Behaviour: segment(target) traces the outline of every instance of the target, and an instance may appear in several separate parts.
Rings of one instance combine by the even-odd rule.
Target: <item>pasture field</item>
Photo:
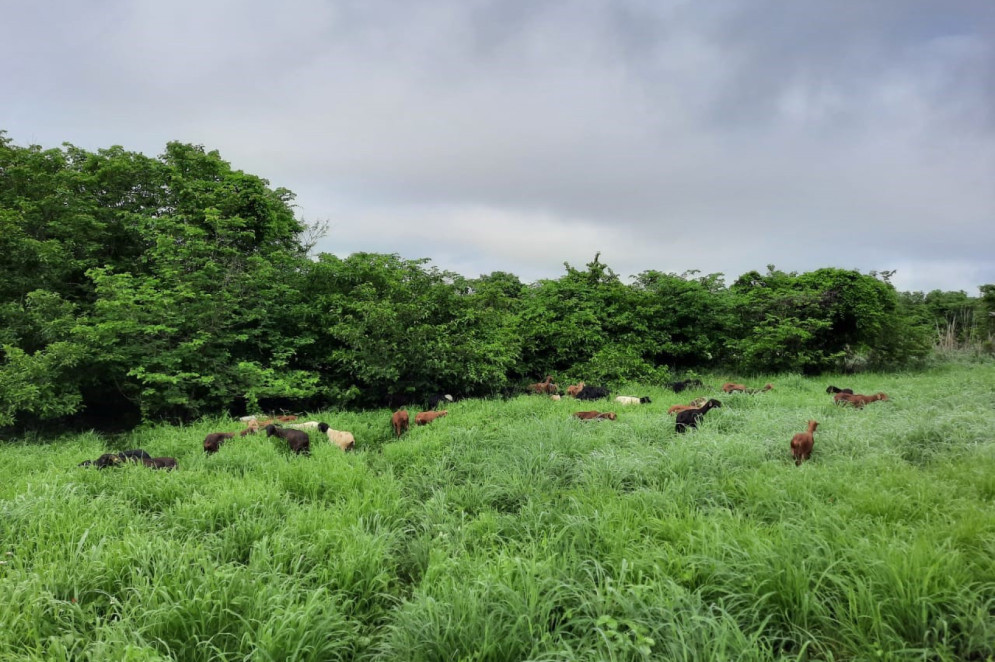
[[[263,436],[236,438],[210,457],[201,448],[206,432],[240,430],[240,422],[214,418],[188,426],[147,426],[117,439],[90,434],[0,444],[0,660],[683,660],[995,660],[995,365],[944,365],[927,372],[810,379],[786,374],[749,379],[751,387],[773,381],[771,393],[726,396],[714,387],[679,395],[651,386],[632,386],[621,393],[652,396],[653,404],[634,407],[523,396],[505,401],[466,400],[449,405],[448,416],[393,441],[388,411],[309,414],[357,437],[357,452],[344,454],[315,432],[312,457],[294,457]],[[175,456],[181,469],[170,473],[135,466],[99,471],[75,466],[110,449],[143,448],[154,456]],[[696,432],[677,436],[666,408],[708,393],[723,402]],[[891,397],[860,410],[834,407],[824,388],[830,383]],[[787,445],[811,418],[820,421],[812,461],[794,467]],[[619,412],[619,421],[581,422],[569,413],[594,408]]]

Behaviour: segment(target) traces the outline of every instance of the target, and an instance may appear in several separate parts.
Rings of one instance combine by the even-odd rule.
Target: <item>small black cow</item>
[[[585,385],[577,394],[575,397],[579,400],[593,400],[607,398],[609,395],[609,391],[607,388],[589,385]]]
[[[696,378],[685,380],[681,380],[671,383],[668,385],[675,393],[679,393],[687,389],[694,388],[703,388],[703,382]]]
[[[676,432],[681,433],[686,432],[687,428],[696,428],[697,425],[707,412],[714,408],[718,408],[722,406],[718,400],[710,399],[701,408],[685,410],[677,414],[677,418],[675,428]]]
[[[272,424],[265,426],[267,437],[276,436],[286,441],[289,447],[294,453],[301,454],[309,454],[310,439],[307,433],[303,431],[294,429],[280,428]]]

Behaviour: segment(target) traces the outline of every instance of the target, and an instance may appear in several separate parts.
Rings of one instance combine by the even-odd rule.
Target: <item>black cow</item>
[[[575,397],[579,400],[593,400],[607,398],[609,395],[609,391],[607,388],[595,386],[585,385]]]
[[[680,393],[686,389],[695,388],[703,388],[704,386],[700,379],[693,378],[692,379],[676,381],[668,385],[675,393]]]
[[[276,436],[287,441],[289,447],[294,453],[301,454],[309,454],[310,439],[307,433],[303,431],[294,429],[280,428],[270,424],[265,427],[267,437]]]
[[[713,408],[718,408],[722,406],[720,402],[714,399],[709,399],[700,409],[692,409],[683,411],[677,414],[675,429],[678,433],[685,433],[688,427],[696,429],[697,425],[707,412]]]
[[[151,459],[150,455],[142,449],[134,449],[115,453],[109,453],[101,455],[93,464],[99,469],[103,469],[108,467],[121,465],[129,461],[137,463],[142,462],[147,459]]]

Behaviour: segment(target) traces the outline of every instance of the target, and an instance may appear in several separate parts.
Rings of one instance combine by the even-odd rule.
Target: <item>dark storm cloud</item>
[[[304,216],[329,219],[333,231],[320,247],[338,253],[371,249],[432,258],[467,275],[503,268],[527,278],[557,275],[564,260],[583,265],[597,250],[617,272],[628,275],[645,269],[723,271],[731,276],[772,263],[791,270],[835,266],[900,270],[895,282],[907,288],[966,288],[995,280],[989,246],[995,246],[995,2],[937,3],[920,0],[812,2],[564,2],[333,2],[310,0],[282,5],[261,2],[16,4],[3,8],[11,28],[0,55],[19,64],[0,73],[10,97],[0,108],[0,123],[16,142],[73,142],[93,149],[115,143],[156,154],[170,138],[203,143],[241,167],[297,192]]]

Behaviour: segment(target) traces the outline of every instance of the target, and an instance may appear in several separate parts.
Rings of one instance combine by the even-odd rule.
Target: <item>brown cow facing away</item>
[[[808,423],[808,427],[806,433],[798,433],[794,435],[790,443],[791,450],[796,466],[800,466],[803,461],[809,459],[813,450],[814,440],[814,433],[818,425],[817,421],[811,420]]]
[[[418,412],[415,417],[415,424],[420,426],[429,424],[436,419],[447,415],[449,411],[445,410],[439,411]]]
[[[405,410],[399,410],[392,415],[391,422],[393,428],[395,432],[396,437],[400,437],[403,432],[409,430],[409,413]]]

